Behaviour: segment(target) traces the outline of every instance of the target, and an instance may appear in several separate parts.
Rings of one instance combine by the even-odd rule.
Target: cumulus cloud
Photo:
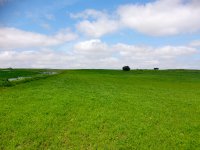
[[[71,14],[70,16],[73,18],[79,18],[84,19],[80,21],[80,22],[76,24],[76,28],[81,32],[88,36],[93,37],[100,37],[106,34],[112,33],[118,30],[120,26],[119,22],[111,17],[113,17],[114,16],[109,16],[107,13],[91,9],[89,9],[77,14]]]
[[[16,50],[8,51],[0,51],[0,67],[6,67],[33,68],[70,68],[70,67],[74,61],[73,61],[75,58],[69,54],[68,54],[65,52],[57,52],[52,50],[46,49],[40,49],[42,50],[34,51],[36,50],[22,51],[14,51]]]
[[[152,68],[155,66],[157,66],[165,68],[186,68],[188,67],[188,61],[190,61],[193,62],[192,57],[196,55],[199,55],[199,51],[196,49],[192,47],[184,46],[169,46],[171,45],[158,47],[146,46],[131,45],[120,43],[110,45],[98,39],[93,39],[91,40],[85,41],[78,43],[74,46],[74,52],[75,56],[82,57],[82,62],[86,62],[86,66],[105,68],[120,68],[121,66],[126,64],[138,68]],[[189,60],[186,62],[187,61],[180,62],[183,58]]]
[[[36,47],[44,47],[62,44],[62,43],[70,41],[76,39],[77,35],[73,33],[68,30],[62,30],[60,31],[54,35],[50,36],[38,33],[27,31],[22,30],[14,28],[11,28],[3,27],[1,28],[0,29],[0,48],[3,49],[21,48]]]
[[[93,39],[91,40],[85,41],[77,43],[74,47],[74,52],[76,52],[78,54],[83,54],[90,55],[94,54],[98,55],[99,58],[99,55],[104,55],[109,53],[111,49],[109,47],[107,44],[98,39]]]
[[[162,58],[163,59],[167,59],[174,58],[180,56],[186,56],[197,53],[198,51],[194,48],[189,47],[185,46],[165,46],[159,47],[143,46],[139,46],[123,44],[119,43],[119,44],[114,45],[114,48],[120,52],[121,56],[126,56],[136,57],[140,59],[143,58],[151,58],[158,59]]]
[[[145,34],[153,36],[164,36],[181,34],[199,32],[200,30],[200,16],[199,18],[200,10],[200,2],[197,0],[155,0],[157,1],[150,2],[143,4],[137,4],[133,3],[119,6],[118,9],[109,14],[104,11],[99,11],[91,9],[86,10],[80,13],[74,14],[69,15],[75,19],[80,19],[76,26],[79,31],[89,36],[94,37],[100,37],[104,35],[116,32],[123,28],[128,28],[139,32]]]
[[[123,25],[131,28],[145,34],[156,36],[169,35],[173,35],[183,33],[191,33],[196,32],[200,30],[200,16],[199,18],[200,10],[200,5],[193,5],[198,2],[196,1],[192,1],[186,2],[183,0],[158,0],[154,2],[150,2],[143,5],[139,5],[133,4],[123,5],[119,7],[118,11],[119,17],[120,15],[120,20],[123,24]]]
[[[89,36],[94,37],[100,37],[106,34],[115,32],[116,30],[117,32],[118,26],[115,21],[112,21],[106,18],[103,19],[100,19],[95,21],[91,21],[85,20],[81,22],[78,24],[77,25],[78,30]]]

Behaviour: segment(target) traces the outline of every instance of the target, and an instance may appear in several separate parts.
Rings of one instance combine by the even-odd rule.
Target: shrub
[[[123,69],[123,71],[130,71],[130,67],[129,66],[125,66],[121,69]]]
[[[1,79],[0,86],[7,87],[12,86],[12,84],[7,80],[9,79],[3,79],[2,81]]]

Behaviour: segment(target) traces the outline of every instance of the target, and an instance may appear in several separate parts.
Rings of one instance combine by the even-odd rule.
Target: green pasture
[[[127,72],[119,70],[57,70],[59,73],[55,75],[38,76],[43,70],[20,69],[3,72],[1,68],[0,73],[0,149],[4,150],[21,149],[50,149],[54,150],[67,149],[77,150],[82,149],[97,149],[114,150],[122,149],[126,150],[135,149],[169,150],[178,149],[193,150],[200,149],[200,71],[194,70],[162,70],[158,71],[150,70],[135,70]],[[19,77],[17,76],[37,76],[37,80],[31,80],[28,82],[19,82],[15,84],[12,83],[7,86],[4,81],[9,78]]]

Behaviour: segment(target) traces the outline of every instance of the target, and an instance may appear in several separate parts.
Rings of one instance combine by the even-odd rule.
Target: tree
[[[123,69],[123,71],[130,71],[130,67],[129,66],[125,66],[121,69]]]

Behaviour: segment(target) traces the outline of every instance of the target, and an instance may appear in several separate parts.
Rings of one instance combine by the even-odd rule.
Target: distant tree
[[[129,66],[125,66],[121,69],[123,69],[123,71],[130,71],[130,67]]]
[[[159,70],[159,68],[154,68],[154,70]]]

